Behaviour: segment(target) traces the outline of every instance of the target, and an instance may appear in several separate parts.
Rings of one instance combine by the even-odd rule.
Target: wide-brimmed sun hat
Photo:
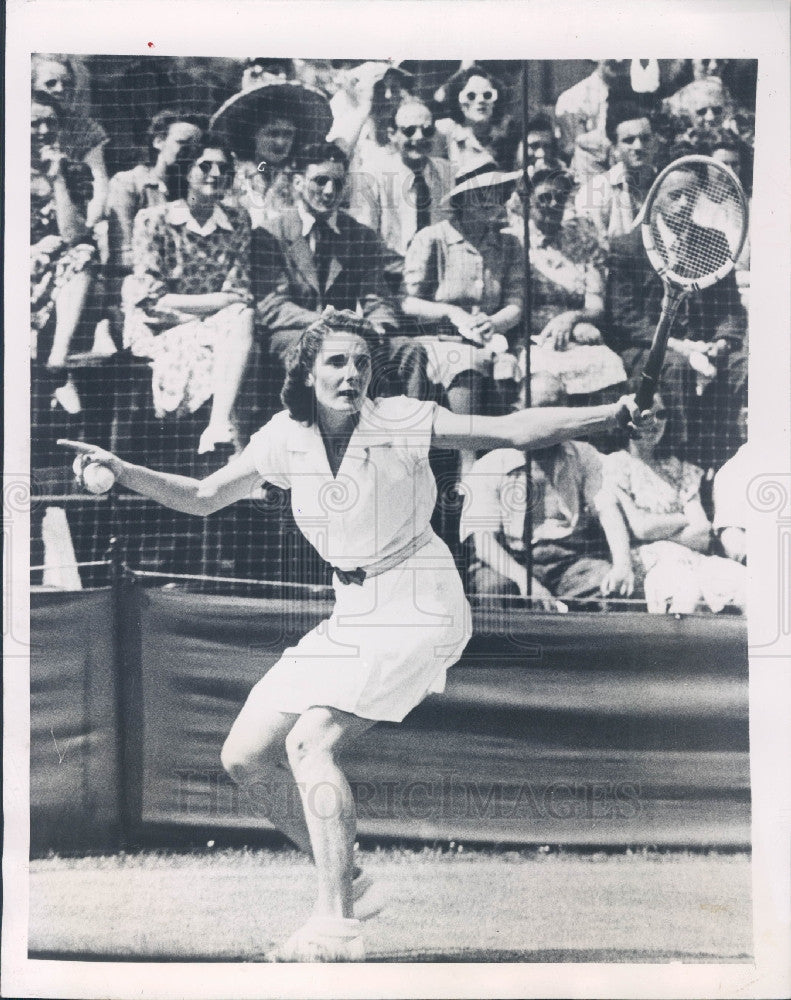
[[[333,117],[328,99],[319,90],[296,81],[273,81],[264,83],[234,95],[221,106],[211,119],[211,129],[225,138],[236,154],[245,157],[249,156],[255,130],[273,118],[282,118],[294,123],[297,131],[294,144],[296,148],[323,141],[332,126]]]
[[[503,186],[514,183],[523,175],[521,170],[507,172],[501,170],[489,155],[476,155],[467,159],[461,166],[455,177],[454,187],[441,199],[441,203],[446,203],[456,196],[467,192],[490,187]]]

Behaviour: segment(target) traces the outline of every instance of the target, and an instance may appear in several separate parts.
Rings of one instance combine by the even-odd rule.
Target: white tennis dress
[[[301,713],[311,706],[331,706],[369,719],[399,721],[429,693],[444,690],[446,670],[459,658],[471,635],[471,613],[450,550],[431,530],[430,521],[436,498],[436,486],[428,459],[436,404],[402,397],[366,400],[336,477],[332,476],[319,427],[300,424],[283,410],[252,437],[247,449],[264,480],[291,491],[291,504],[297,525],[323,558],[341,571],[369,569],[362,585],[340,582],[337,572],[333,577],[336,602],[331,615],[290,648],[256,686],[255,695],[282,712]],[[396,565],[379,572],[382,563]]]

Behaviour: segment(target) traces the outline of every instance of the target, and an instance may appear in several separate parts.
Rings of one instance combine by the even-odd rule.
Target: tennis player
[[[87,443],[59,442],[110,467],[120,485],[177,511],[206,516],[254,493],[265,481],[290,490],[294,518],[303,533],[335,570],[333,579],[336,601],[332,615],[292,646],[255,686],[222,748],[222,763],[234,780],[266,797],[270,821],[313,859],[317,871],[318,897],[310,919],[269,957],[277,961],[362,961],[366,957],[360,921],[354,917],[353,904],[367,880],[352,864],[357,817],[351,789],[338,763],[338,753],[380,720],[399,722],[429,693],[443,691],[447,669],[459,658],[471,635],[470,610],[450,550],[429,528],[437,490],[428,462],[429,448],[541,448],[579,436],[620,428],[635,429],[639,416],[631,396],[601,407],[528,409],[499,417],[457,415],[435,404],[404,397],[376,398],[379,340],[371,325],[351,312],[328,310],[307,329],[290,355],[281,398],[285,408],[253,436],[242,454],[203,481],[135,466]],[[302,811],[288,808],[295,782]]]

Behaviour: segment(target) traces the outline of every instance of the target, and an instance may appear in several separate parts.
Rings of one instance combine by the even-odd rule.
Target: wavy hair
[[[305,330],[299,340],[290,350],[286,359],[286,373],[280,397],[283,405],[294,420],[309,426],[316,422],[317,416],[315,391],[307,383],[307,377],[311,372],[325,337],[339,333],[353,334],[362,338],[367,344],[372,362],[372,376],[367,395],[373,399],[373,392],[383,368],[383,349],[378,335],[370,323],[350,310],[337,310],[329,305],[319,318]]]
[[[498,94],[493,110],[491,120],[492,125],[499,123],[504,117],[507,101],[506,87],[502,81],[483,67],[478,65],[473,65],[451,77],[446,86],[445,110],[449,117],[461,125],[465,123],[464,115],[459,103],[459,97],[471,78],[475,76],[479,76],[489,81]]]

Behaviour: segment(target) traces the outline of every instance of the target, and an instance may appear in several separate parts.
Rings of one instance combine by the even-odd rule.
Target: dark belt
[[[354,584],[362,586],[367,577],[374,577],[395,567],[425,546],[434,536],[433,530],[428,526],[421,535],[413,539],[401,549],[387,557],[371,565],[366,569],[359,567],[352,570],[341,570],[336,567],[332,567],[340,583],[344,585]]]

